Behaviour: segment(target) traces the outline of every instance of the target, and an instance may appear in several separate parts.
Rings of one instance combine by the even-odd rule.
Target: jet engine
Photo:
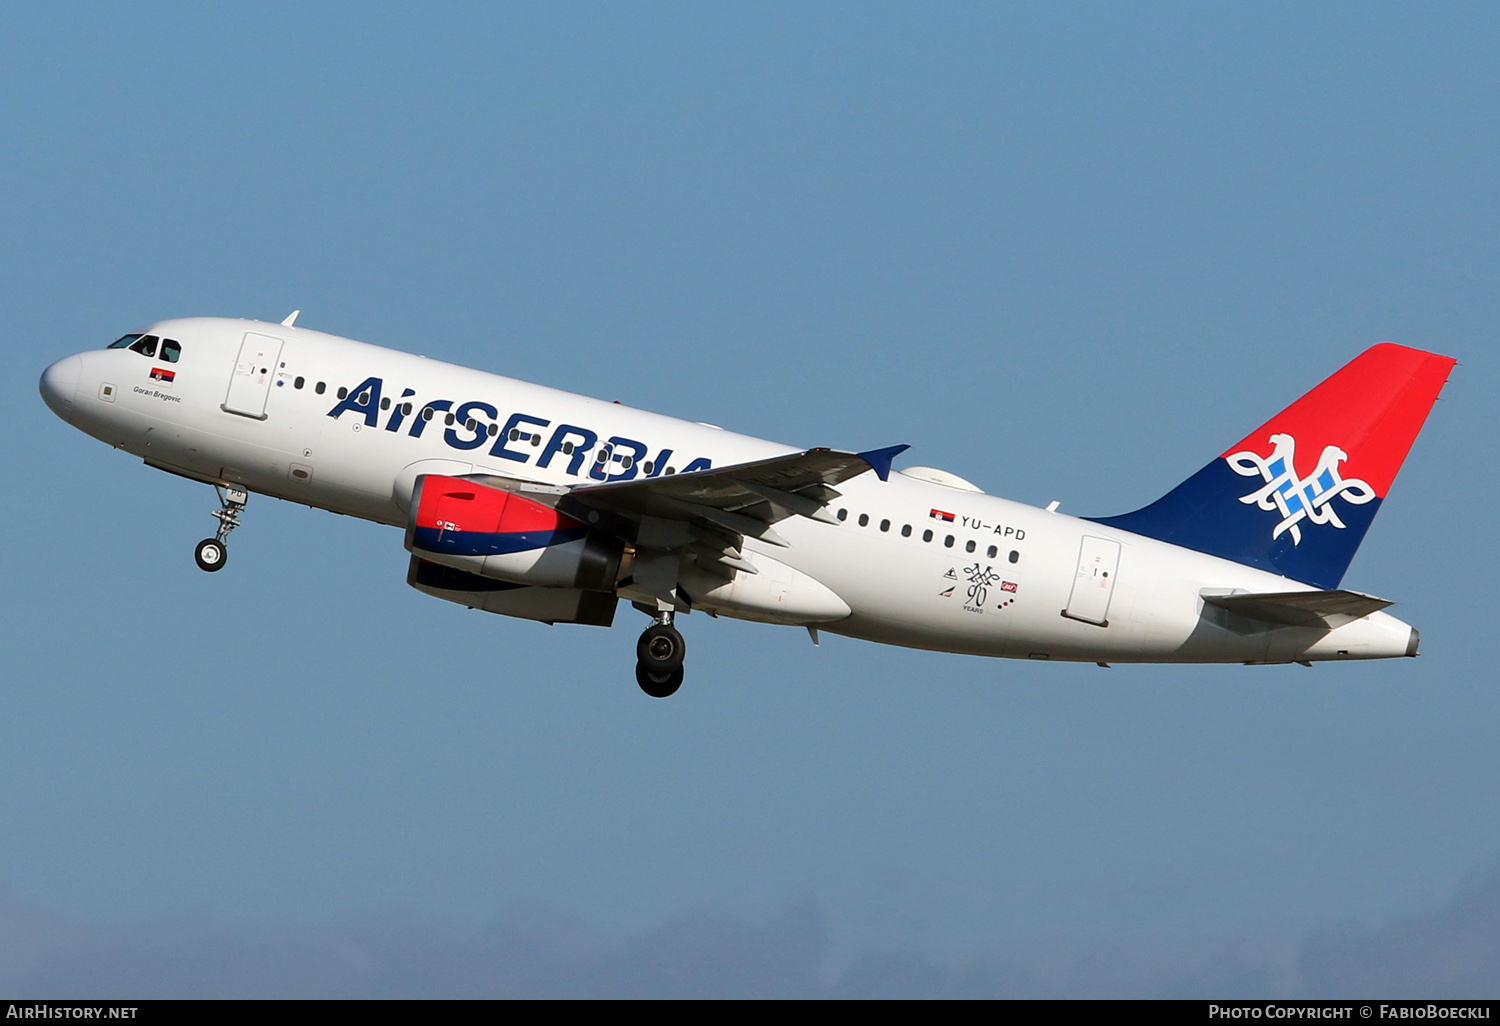
[[[406,549],[424,560],[490,578],[531,586],[614,592],[624,543],[546,505],[507,491],[460,478],[424,474],[415,480],[405,541]]]

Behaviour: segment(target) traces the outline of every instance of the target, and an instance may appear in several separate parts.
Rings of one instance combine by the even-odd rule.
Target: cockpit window
[[[111,349],[126,348],[131,346],[135,341],[141,337],[141,333],[135,333],[131,334],[127,334],[110,344],[107,348]]]
[[[151,358],[155,356],[158,342],[158,337],[151,335],[147,335],[139,338],[133,345],[129,346],[131,350]]]
[[[163,339],[161,348],[160,359],[171,364],[179,361],[181,353],[181,347],[177,341],[169,339]]]

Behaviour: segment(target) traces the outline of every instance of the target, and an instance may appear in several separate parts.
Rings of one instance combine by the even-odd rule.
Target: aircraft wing
[[[861,453],[816,448],[773,458],[692,473],[574,487],[558,503],[559,509],[586,520],[590,512],[619,516],[638,522],[645,518],[688,524],[722,534],[748,535],[782,547],[789,545],[771,525],[796,514],[832,524],[838,523],[824,506],[840,495],[835,485],[872,469],[883,480],[888,477],[894,457],[909,447],[904,445]]]

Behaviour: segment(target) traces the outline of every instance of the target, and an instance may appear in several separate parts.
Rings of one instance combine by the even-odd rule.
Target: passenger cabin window
[[[141,337],[133,344],[129,347],[131,351],[134,351],[148,357],[155,357],[157,347],[159,339],[155,336],[147,335]]]
[[[137,339],[141,338],[141,333],[134,333],[125,335],[110,344],[107,348],[112,349],[118,349],[129,348]]]
[[[928,529],[923,531],[922,539],[924,543],[931,542],[933,539],[934,535],[932,530]]]
[[[181,353],[181,346],[177,341],[169,339],[162,339],[160,359],[169,363],[175,363],[179,361]]]
[[[858,519],[859,526],[864,527],[869,525],[869,518],[867,514],[861,513]]]

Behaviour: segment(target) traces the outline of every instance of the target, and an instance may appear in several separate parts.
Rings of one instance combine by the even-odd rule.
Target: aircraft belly
[[[1200,620],[1197,577],[1217,573],[1224,568],[1198,566],[1204,558],[1191,553],[1182,567],[1168,559],[1164,571],[1155,544],[1061,517],[1034,525],[1017,564],[952,549],[811,525],[803,530],[827,533],[794,548],[802,570],[822,579],[851,605],[851,617],[826,629],[839,634],[908,647],[988,656],[1077,661],[1184,661],[1241,662],[1291,659],[1317,639],[1280,632],[1250,638],[1215,630],[1208,637]],[[1082,564],[1080,538],[1086,533],[1113,537],[1119,549],[1118,562],[1108,566],[1118,577],[1101,624],[1068,615]]]
[[[1015,592],[1002,590],[1006,582],[991,561],[922,547],[922,543],[853,534],[846,528],[809,524],[797,533],[820,532],[805,542],[796,537],[791,554],[796,556],[798,568],[827,586],[850,606],[851,617],[824,628],[839,634],[908,647],[1000,656],[1015,603]]]

